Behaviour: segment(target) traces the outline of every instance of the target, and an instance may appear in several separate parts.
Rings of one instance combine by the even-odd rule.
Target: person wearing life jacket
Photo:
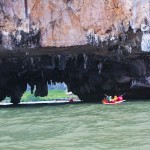
[[[104,97],[105,101],[107,101],[108,103],[109,99],[108,101],[109,97],[107,94],[105,98]]]
[[[102,103],[106,103],[107,101],[106,97],[104,97],[102,101]]]
[[[112,100],[112,96],[108,96],[108,101],[111,102]]]
[[[123,96],[121,95],[119,96],[118,97],[118,101],[122,101],[123,100]]]
[[[119,100],[117,99],[119,98],[115,95],[113,99],[115,101]]]

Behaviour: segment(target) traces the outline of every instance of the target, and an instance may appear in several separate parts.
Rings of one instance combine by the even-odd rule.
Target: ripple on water
[[[109,150],[107,149],[116,150],[142,150],[140,149],[149,150],[150,148],[150,121],[149,117],[150,111],[150,102],[128,102],[123,105],[107,106],[99,104],[87,104],[69,105],[49,106],[24,108],[13,108],[1,109],[0,118],[0,149],[3,150],[5,149],[10,150],[52,150],[96,150]]]

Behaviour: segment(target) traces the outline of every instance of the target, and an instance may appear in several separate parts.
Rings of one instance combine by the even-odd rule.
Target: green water
[[[99,104],[88,104],[62,105],[52,106],[50,105],[44,106],[12,108],[0,108],[0,150],[150,150],[150,102],[144,102],[128,102],[122,105],[115,105],[111,106]]]

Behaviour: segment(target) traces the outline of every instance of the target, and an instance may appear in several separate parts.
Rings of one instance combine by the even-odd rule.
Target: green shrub
[[[67,98],[72,97],[68,95],[67,95],[64,90],[49,90],[48,95],[45,97],[35,97],[34,94],[31,94],[30,91],[25,92],[23,96],[22,97],[21,102],[37,101],[47,101],[56,99]]]

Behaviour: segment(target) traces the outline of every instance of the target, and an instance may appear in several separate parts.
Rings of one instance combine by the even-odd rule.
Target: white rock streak
[[[149,52],[150,50],[150,33],[149,32],[150,28],[148,24],[146,25],[147,24],[142,24],[141,26],[141,30],[143,33],[141,45],[141,50],[147,52]]]

